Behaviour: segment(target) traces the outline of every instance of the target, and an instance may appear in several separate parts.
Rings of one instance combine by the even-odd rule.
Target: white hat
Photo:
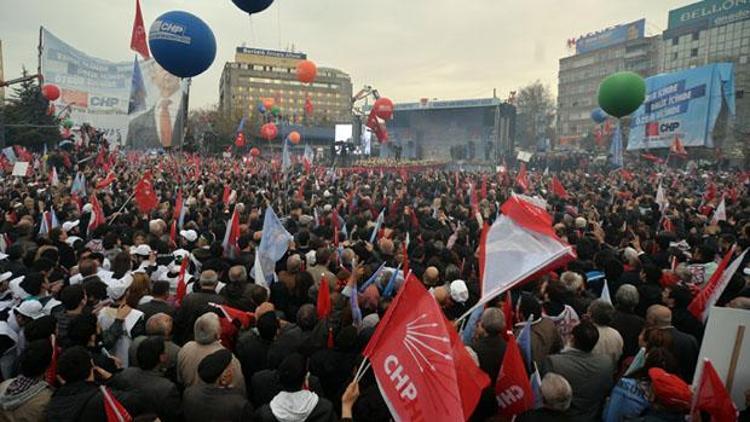
[[[122,298],[132,283],[133,279],[132,275],[128,274],[121,279],[117,280],[112,280],[109,284],[107,288],[107,294],[112,301],[116,301]]]
[[[331,194],[329,190],[325,190],[323,194],[324,198],[325,196],[326,198],[331,196]]]
[[[0,275],[0,282],[3,282],[12,278],[13,274],[13,273],[9,271],[1,274]]]
[[[197,232],[195,230],[189,229],[191,230],[182,230],[179,232],[181,237],[185,238],[188,242],[194,242],[197,240],[198,236]]]
[[[72,247],[77,241],[82,240],[82,238],[75,236],[68,236],[67,240],[66,238],[66,243],[70,246]]]
[[[84,205],[82,209],[82,213],[88,213],[92,212],[93,208],[92,204],[88,203]]]
[[[305,254],[306,266],[308,268],[316,265],[316,252],[315,250],[311,250]]]
[[[465,281],[458,279],[453,281],[450,285],[450,295],[453,301],[460,303],[463,303],[467,301],[469,297],[469,293]]]
[[[586,219],[583,217],[577,217],[575,220],[575,224],[576,228],[581,229],[585,228],[587,223]]]
[[[331,204],[325,204],[323,208],[324,211],[326,212],[331,211],[332,207]]]
[[[152,252],[152,250],[148,244],[142,244],[135,247],[135,249],[130,253],[141,256],[149,256]]]
[[[35,300],[25,300],[19,305],[13,308],[16,312],[22,315],[35,320],[43,316],[44,316],[43,309],[43,305],[39,301]]]
[[[181,260],[190,255],[190,252],[184,249],[178,249],[174,251],[173,251],[172,255],[173,255],[175,259],[177,259]]]
[[[74,220],[76,221],[72,221],[64,222],[62,225],[62,230],[67,233],[68,232],[79,225],[80,221],[81,220]]]

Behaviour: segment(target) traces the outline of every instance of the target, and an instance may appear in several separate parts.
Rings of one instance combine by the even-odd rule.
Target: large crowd
[[[371,369],[355,380],[364,349],[393,298],[391,275],[408,259],[410,271],[427,287],[448,319],[457,320],[480,298],[478,254],[481,222],[491,224],[498,216],[499,206],[515,192],[522,193],[511,171],[467,172],[397,164],[347,171],[297,162],[288,170],[269,157],[211,157],[176,153],[158,156],[132,152],[109,152],[93,147],[33,155],[31,175],[22,178],[5,175],[0,186],[0,206],[5,214],[0,233],[0,421],[106,421],[114,402],[136,420],[191,421],[388,421],[392,417]],[[470,420],[499,419],[494,389],[506,348],[507,331],[519,331],[531,317],[531,352],[541,376],[540,406],[517,416],[517,421],[680,421],[689,413],[693,375],[706,325],[687,310],[692,299],[708,282],[722,257],[736,244],[737,254],[750,245],[750,200],[746,173],[694,169],[632,166],[620,171],[595,171],[579,160],[559,161],[548,175],[540,161],[529,170],[527,195],[544,198],[558,237],[575,247],[576,260],[530,279],[486,305],[473,328],[457,322],[471,356],[491,380]],[[257,282],[256,254],[268,210],[273,209],[292,238],[272,273],[273,283]],[[749,270],[743,262],[716,305],[750,310]],[[158,201],[144,212],[133,188],[146,177]],[[240,229],[232,253],[224,249],[227,223],[237,214]],[[330,289],[331,312],[321,319],[317,300],[321,286]],[[552,174],[566,187],[568,198],[553,195],[547,189]],[[655,194],[661,184],[669,203],[662,213]],[[723,198],[727,217],[719,222],[711,218]],[[643,348],[644,360],[635,371],[626,371]],[[375,281],[359,294],[356,288],[375,274]],[[361,317],[352,314],[351,295],[355,294]],[[605,285],[611,293],[611,303],[600,298]]]

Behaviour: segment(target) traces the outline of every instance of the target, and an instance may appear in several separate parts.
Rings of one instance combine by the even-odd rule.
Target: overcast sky
[[[316,0],[278,0],[267,10],[250,18],[228,0],[141,0],[146,29],[164,11],[182,9],[200,16],[213,30],[217,40],[217,58],[207,72],[193,79],[191,95],[191,109],[217,103],[219,79],[224,63],[233,60],[235,47],[245,43],[250,47],[285,49],[293,44],[319,65],[340,68],[352,76],[355,91],[368,83],[397,102],[417,101],[422,97],[449,99],[490,97],[494,87],[504,99],[509,91],[539,79],[556,91],[558,59],[569,54],[564,40],[581,34],[646,17],[646,34],[656,34],[665,29],[668,10],[693,2],[682,0]],[[128,50],[136,0],[0,0],[0,38],[3,44],[5,78],[10,79],[20,74],[22,65],[35,70],[38,27],[42,25],[68,43],[88,54],[113,61],[132,61],[133,53]]]

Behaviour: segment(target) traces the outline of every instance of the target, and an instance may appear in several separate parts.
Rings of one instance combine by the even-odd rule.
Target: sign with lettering
[[[582,36],[575,40],[576,53],[580,54],[589,52],[604,48],[631,40],[643,38],[645,33],[645,19],[641,19],[636,21],[625,24],[618,25],[604,30]]]
[[[706,0],[669,11],[668,30],[687,25],[696,25],[709,27],[722,25],[750,18],[750,0]]]
[[[307,55],[305,53],[291,52],[253,48],[247,47],[237,47],[236,50],[237,53],[241,53],[267,57],[273,57],[291,59],[298,59],[302,60],[307,59]]]

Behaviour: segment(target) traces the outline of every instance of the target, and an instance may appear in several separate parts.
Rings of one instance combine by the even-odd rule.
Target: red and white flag
[[[495,386],[495,393],[497,402],[499,406],[499,414],[503,416],[511,416],[520,414],[534,407],[534,398],[529,377],[526,371],[526,365],[521,354],[520,349],[514,336],[510,335],[505,352],[501,368]]]
[[[562,199],[567,199],[569,196],[564,186],[556,176],[553,176],[551,180],[549,189],[552,194]]]
[[[713,217],[712,215],[711,225],[717,225],[721,221],[726,221],[726,213],[725,198],[721,197],[723,198],[714,212]]]
[[[95,229],[106,222],[103,210],[95,194],[91,195],[90,203],[92,206],[91,215],[88,227],[88,230],[91,231],[95,230]]]
[[[134,199],[139,210],[144,214],[149,212],[158,206],[158,198],[153,188],[151,180],[151,174],[148,170],[135,187]]]
[[[51,171],[49,175],[49,184],[52,186],[56,186],[59,184],[59,180],[57,172],[55,167],[53,166]]]
[[[146,38],[146,34],[139,0],[136,0],[136,12],[134,20],[131,38],[131,50],[132,50],[140,54],[144,60],[150,59],[150,55]]]
[[[177,279],[176,298],[176,302],[179,306],[187,292],[187,285],[186,278],[187,270],[189,262],[189,257],[185,256],[182,260]]]
[[[96,183],[96,189],[101,189],[105,188],[111,184],[116,180],[116,176],[114,172],[110,171],[105,178]]]
[[[523,189],[524,192],[529,189],[529,181],[527,173],[526,162],[521,162],[519,171],[516,177],[516,184]]]
[[[692,315],[705,323],[710,309],[715,304],[734,275],[742,263],[748,248],[730,264],[729,263],[736,249],[736,244],[727,253],[705,286],[693,299],[689,305],[688,308]]]
[[[733,422],[738,420],[738,412],[729,392],[726,389],[724,383],[709,360],[705,359],[701,373],[700,378],[694,393],[691,409],[692,420],[697,421],[701,421],[699,412],[705,412],[710,415],[712,421],[721,422]]]
[[[687,152],[683,144],[677,135],[675,137],[670,147],[670,154],[675,155],[683,158],[687,157]]]
[[[240,236],[240,231],[239,216],[236,209],[235,209],[230,220],[227,223],[225,234],[222,244],[224,251],[224,255],[233,259],[236,257],[239,251],[238,240]]]
[[[547,272],[564,265],[573,260],[576,256],[572,247],[559,239],[552,228],[552,218],[543,207],[543,203],[535,199],[520,195],[514,195],[501,206],[502,213],[488,231],[483,249],[485,256],[480,280],[481,296],[475,307],[483,305],[505,291],[539,273]]]
[[[370,360],[381,393],[394,419],[405,421],[421,420],[435,422],[467,420],[478,403],[482,389],[489,385],[489,378],[474,363],[452,327],[445,318],[436,301],[420,282],[410,277],[401,289],[384,316],[363,353]]]
[[[114,396],[106,386],[99,386],[102,393],[107,422],[131,422],[133,419],[127,410]]]
[[[664,212],[664,210],[668,205],[669,204],[663,187],[661,181],[658,186],[655,199],[655,203],[659,206],[660,211]]]

